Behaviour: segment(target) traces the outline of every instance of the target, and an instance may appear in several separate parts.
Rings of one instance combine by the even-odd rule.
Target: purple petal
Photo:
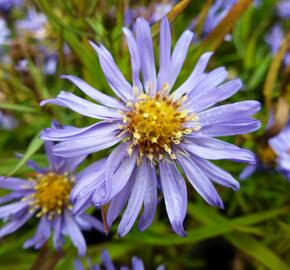
[[[149,162],[147,158],[143,158],[142,164],[136,168],[136,175],[134,183],[129,198],[127,207],[123,215],[118,228],[118,235],[122,237],[128,233],[132,227],[141,209],[143,202],[148,183],[149,179]]]
[[[177,234],[181,236],[185,236],[185,234],[183,226],[183,222],[186,214],[187,206],[187,192],[185,182],[183,178],[178,171],[175,165],[166,161],[164,162],[159,162],[160,178],[162,190],[164,196],[165,204],[168,216],[173,229]]]
[[[24,211],[18,218],[13,220],[9,222],[4,226],[0,229],[0,238],[1,238],[6,235],[10,234],[14,232],[24,225],[35,213],[35,212]]]
[[[80,230],[80,229],[76,223],[75,219],[69,211],[65,211],[64,214],[64,222],[66,230],[71,239],[73,244],[78,250],[79,257],[80,256],[84,256],[86,253],[86,243],[84,238]]]
[[[187,30],[181,36],[177,42],[172,54],[170,64],[169,66],[168,81],[170,88],[171,89],[174,85],[177,78],[185,60],[189,46],[193,37],[193,33]]]
[[[202,136],[190,136],[192,137],[187,136],[190,142],[191,143],[183,143],[182,146],[188,151],[202,158],[208,159],[212,160],[227,159],[238,162],[245,162],[255,164],[255,156],[249,151],[245,149],[240,148],[232,144],[224,142],[220,140],[214,138]]]
[[[90,215],[86,214],[81,214],[83,215],[76,216],[77,223],[78,223],[80,227],[84,230],[88,230],[95,229],[99,231],[100,232],[104,233],[104,227],[103,223],[96,218]]]
[[[116,270],[116,269],[113,264],[112,260],[110,258],[108,251],[107,252],[106,250],[102,252],[101,257],[102,262],[106,270]]]
[[[290,4],[289,0],[281,0],[283,1],[279,1],[278,5],[277,3],[277,8],[279,16],[285,19],[290,19]]]
[[[134,181],[134,177],[131,177],[122,191],[117,194],[117,195],[113,197],[110,203],[107,213],[107,223],[110,228],[111,226],[114,221],[119,215],[122,210],[125,206],[129,198],[129,196],[131,192]]]
[[[90,194],[82,195],[82,197],[77,198],[74,203],[73,206],[72,212],[74,215],[78,215],[84,213],[91,205],[93,190]]]
[[[200,80],[204,72],[209,60],[213,53],[211,52],[206,52],[208,53],[204,53],[199,59],[195,67],[190,75],[186,81],[175,91],[173,93],[174,98],[177,99],[181,97],[184,94],[194,89]]]
[[[61,233],[62,233],[63,219],[62,215],[56,217],[53,222],[53,232],[54,230],[53,237],[53,244],[56,249],[56,250],[60,250],[62,245],[64,244],[64,239]]]
[[[39,173],[43,174],[48,171],[47,170],[47,169],[40,168],[37,163],[32,160],[28,160],[26,163],[26,166]],[[16,157],[21,159],[21,157],[22,159],[24,155],[20,153],[16,153]]]
[[[255,120],[249,117],[254,114],[260,110],[260,103],[256,101],[244,101],[240,102],[218,106],[200,113],[199,114],[199,120],[202,127],[199,133],[205,134],[211,136],[224,136],[240,134],[251,132],[257,130],[260,126],[260,121]]]
[[[77,174],[76,177],[77,183],[80,183],[78,182],[83,180],[81,179],[88,177],[93,174],[94,174],[103,168],[106,162],[106,158],[105,158],[97,161],[88,166]]]
[[[144,231],[152,222],[153,221],[156,210],[157,204],[157,181],[156,168],[149,165],[147,170],[149,170],[147,187],[145,192],[144,203],[144,210],[139,220],[138,226],[140,231]]]
[[[139,91],[142,91],[143,89],[142,82],[141,84],[140,77],[140,70],[141,66],[139,53],[137,45],[132,32],[127,28],[123,28],[123,32],[125,35],[127,42],[130,54],[130,58],[132,70],[132,77],[133,85],[137,87]],[[140,93],[141,92],[137,93],[140,94]]]
[[[104,132],[102,135],[95,137],[89,136],[88,138],[85,134],[81,135],[76,139],[69,140],[61,142],[57,144],[53,147],[53,151],[55,155],[65,157],[76,157],[81,155],[85,155],[99,151],[107,148],[117,143],[122,140],[124,136],[117,136],[117,132],[107,132],[109,133]]]
[[[102,136],[107,132],[111,132],[118,129],[117,123],[113,122],[101,121],[90,126],[83,128],[77,128],[73,126],[63,126],[65,127],[61,129],[59,128],[47,128],[41,133],[40,138],[43,140],[58,141],[62,141],[74,139],[78,139],[80,137],[78,136],[90,137],[94,137],[94,136],[98,137]]]
[[[37,173],[44,174],[46,171],[47,173],[47,170],[40,167],[39,167],[37,163],[32,160],[28,160],[26,163],[27,167],[28,167],[37,172]]]
[[[13,177],[9,177],[5,178],[6,177],[0,177],[0,188],[5,189],[13,190],[17,191],[21,191],[27,189],[33,189],[34,185],[33,183],[23,179]]]
[[[27,201],[18,201],[16,202],[2,206],[0,208],[0,218],[5,218],[11,216],[20,212],[29,207],[29,202]]]
[[[207,203],[211,205],[221,207],[219,208],[224,208],[223,203],[221,199],[215,189],[215,188],[208,178],[198,166],[188,157],[183,156],[177,158],[179,164],[183,170],[189,181],[197,192],[198,192]]]
[[[62,158],[55,155],[54,154],[52,150],[54,145],[55,145],[53,142],[49,141],[45,141],[44,145],[45,149],[45,151],[48,161],[50,170],[55,171],[53,172],[58,172],[60,168],[64,166],[65,164],[65,159]]]
[[[78,166],[86,159],[87,155],[83,155],[81,156],[70,158],[69,157],[66,161],[66,164],[64,172],[74,173]]]
[[[133,99],[133,94],[132,87],[126,80],[116,64],[112,56],[108,50],[103,46],[101,45],[99,46],[90,41],[90,44],[97,53],[99,58],[100,64],[104,74],[108,82],[108,83],[117,96],[124,100],[124,101]]]
[[[77,173],[76,178],[77,182],[73,189],[71,193],[71,197],[73,201],[79,197],[80,197],[89,193],[93,193],[93,191],[99,187],[105,180],[104,173],[104,168],[106,163],[106,159],[102,159],[96,162],[95,162],[82,171],[78,174]]]
[[[171,37],[170,26],[167,17],[164,17],[161,21],[160,25],[160,29],[159,50],[159,58],[160,58],[159,62],[160,68],[159,66],[158,80],[158,84],[157,89],[160,90],[165,82],[167,82],[168,78],[168,67],[170,66],[171,54]]]
[[[110,155],[107,160],[105,171],[106,186],[106,190],[107,194],[105,199],[104,197],[104,201],[108,201],[121,191],[125,186],[129,179],[136,165],[137,154],[134,150],[132,156],[128,156],[127,151],[128,145],[125,143],[121,143]]]
[[[154,55],[153,45],[150,27],[148,22],[142,18],[138,18],[135,25],[136,29],[136,38],[139,51],[140,55],[142,76],[143,78],[143,83],[145,87],[147,93],[154,95],[156,94],[156,73]]]
[[[82,264],[82,262],[80,260],[76,259],[74,261],[74,270],[86,270]]]
[[[200,134],[217,137],[220,136],[231,136],[241,134],[246,134],[250,132],[253,132],[259,129],[261,125],[260,121],[254,119],[248,118],[244,119],[239,119],[240,123],[234,123],[236,122],[229,123],[225,123],[210,125],[203,127],[202,128],[199,132]]]
[[[199,157],[191,155],[192,160],[193,160],[199,169],[212,181],[216,183],[220,184],[224,186],[229,187],[236,191],[240,188],[240,184],[227,172],[208,161]]]
[[[110,96],[107,95],[94,88],[88,84],[86,82],[75,76],[68,75],[64,75],[60,78],[68,79],[87,95],[96,101],[106,106],[123,110],[125,107],[123,103]]]
[[[43,216],[40,220],[37,230],[37,231],[33,238],[32,238],[25,242],[23,247],[26,249],[27,248],[29,248],[33,246],[37,249],[38,249],[43,246],[43,244],[47,241],[51,234],[51,223],[47,218],[46,216]]]
[[[236,79],[225,83],[220,86],[216,88],[213,86],[208,87],[204,89],[199,89],[199,93],[198,91],[194,96],[194,94],[190,94],[189,99],[185,102],[184,107],[189,109],[190,111],[199,112],[206,109],[211,106],[218,102],[220,102],[230,97],[236,93],[242,86],[242,82],[238,79]],[[225,79],[221,77],[225,75],[221,75],[220,80],[217,82],[221,83],[220,82]],[[204,79],[205,83],[209,79],[205,77]],[[195,90],[191,91],[194,92]],[[223,73],[222,70],[221,73]]]
[[[53,104],[67,108],[68,108],[80,114],[90,117],[100,119],[121,119],[121,115],[119,113],[116,109],[108,108],[104,106],[95,104],[91,102],[77,96],[71,93],[63,91],[61,91],[59,95],[58,95],[56,99],[51,99],[45,100],[40,103],[41,106],[48,104]]]
[[[278,156],[283,154],[288,153],[288,149],[290,149],[290,127],[286,127],[286,128],[282,130],[279,134],[269,140],[268,142],[270,146],[273,150]]]
[[[278,158],[278,170],[281,170],[282,173],[286,175],[285,176],[289,179],[287,180],[290,180],[289,175],[290,177],[290,158],[288,157],[284,158]]]
[[[241,102],[240,102],[229,104],[218,106],[208,110],[199,113],[199,119],[202,127],[210,125],[221,124],[229,122],[232,123],[233,122],[239,121],[239,119],[247,118],[256,113],[261,109],[261,105],[259,102],[255,101],[243,101]]]
[[[32,192],[26,192],[26,195],[24,190],[24,192],[18,191],[14,192],[12,192],[6,195],[0,197],[0,204],[3,204],[11,201],[16,199],[20,199],[24,197],[29,195]]]
[[[247,165],[240,174],[239,177],[242,180],[244,180],[251,176],[257,169],[257,164],[253,165]]]
[[[137,257],[134,256],[132,259],[132,270],[142,270],[146,269],[144,268],[144,264],[143,264],[142,260]]]

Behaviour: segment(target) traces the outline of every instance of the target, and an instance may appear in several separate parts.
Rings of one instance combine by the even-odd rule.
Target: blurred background
[[[55,97],[61,90],[82,93],[71,84],[60,78],[60,74],[69,74],[78,76],[105,93],[112,94],[105,80],[96,55],[88,44],[88,40],[104,44],[114,56],[118,65],[126,77],[130,78],[129,57],[128,50],[122,34],[123,25],[132,28],[136,17],[143,16],[151,23],[156,44],[158,44],[158,20],[167,13],[172,25],[173,44],[186,28],[196,33],[179,80],[180,83],[189,75],[199,56],[205,51],[216,51],[209,64],[208,71],[222,65],[228,69],[230,78],[240,77],[244,84],[243,89],[227,102],[233,102],[248,99],[260,100],[263,107],[257,118],[262,121],[262,128],[256,133],[224,139],[256,152],[258,166],[244,170],[244,165],[223,161],[216,162],[240,180],[241,189],[237,192],[219,186],[218,190],[225,204],[225,210],[219,210],[206,205],[192,188],[188,189],[190,202],[185,226],[188,236],[182,239],[171,231],[162,198],[154,221],[151,227],[141,234],[136,228],[123,238],[118,238],[115,226],[107,238],[95,231],[85,233],[88,244],[88,255],[93,262],[100,261],[100,251],[107,249],[116,265],[130,265],[133,254],[141,258],[149,270],[162,263],[168,269],[232,269],[236,270],[261,269],[290,269],[290,186],[286,178],[276,170],[276,156],[268,145],[268,139],[279,133],[287,123],[289,113],[290,87],[290,27],[290,1],[263,0],[217,1],[211,0],[171,1],[41,0],[0,0],[0,175],[14,174],[23,178],[30,176],[31,170],[24,166],[25,161],[31,158],[45,166],[46,161],[41,142],[38,138],[40,131],[50,125],[52,119],[80,127],[89,125],[88,118],[56,106],[39,107],[40,100]],[[72,269],[76,252],[68,240],[62,254],[55,253],[50,242],[39,251],[22,249],[23,242],[35,233],[37,220],[28,223],[24,228],[0,241],[0,269],[7,270],[38,269]],[[91,156],[83,166],[106,155],[110,149]],[[16,157],[15,153],[24,153],[22,160]],[[281,2],[288,2],[288,14],[286,5],[281,7]],[[1,196],[6,193],[0,189]]]

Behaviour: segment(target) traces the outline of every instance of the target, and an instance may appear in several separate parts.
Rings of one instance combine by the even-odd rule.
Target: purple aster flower
[[[55,74],[55,73],[57,69],[58,59],[57,54],[50,54],[45,57],[44,74],[48,75],[52,75]]]
[[[209,33],[213,31],[220,22],[225,18],[228,13],[232,8],[238,1],[236,0],[216,0],[210,8],[209,10],[203,26],[202,33],[202,37],[206,37]],[[194,29],[196,26],[197,21],[198,20],[194,19],[190,26],[190,29]],[[227,41],[231,41],[232,37],[231,34],[227,34],[224,39]],[[260,2],[259,0],[256,0],[253,2],[254,6],[259,6]]]
[[[101,255],[101,257],[103,268],[105,270],[114,270],[118,269],[113,263],[109,255],[108,251],[103,251]],[[82,261],[76,260],[75,259],[74,266],[74,270],[87,270],[85,269],[92,270],[101,270],[101,267],[97,264],[92,265],[89,259],[88,258],[87,265],[88,263],[88,268],[85,268],[81,262]],[[137,257],[134,256],[132,259],[132,270],[144,270],[145,268],[143,263],[142,260]],[[162,270],[166,269],[162,265],[155,269],[158,270]],[[129,270],[131,269],[125,266],[123,266],[119,269],[124,270]]]
[[[0,11],[5,12],[3,13],[9,12],[12,8],[17,7],[19,7],[23,5],[23,0],[0,0]]]
[[[284,33],[282,28],[281,25],[277,24],[271,29],[271,30],[265,38],[266,43],[270,46],[271,50],[271,52],[273,55],[277,53],[283,41],[284,37]],[[284,61],[285,65],[286,65],[290,64],[290,52],[287,52],[284,57]]]
[[[138,6],[134,8],[130,8],[125,11],[124,20],[124,25],[128,27],[129,26],[131,26],[138,17],[142,17],[146,19],[148,22],[152,24],[163,18],[172,8],[176,1],[172,0],[170,1],[164,1],[161,3],[154,3],[147,8],[144,6]]]
[[[277,160],[277,170],[280,171],[290,182],[290,125],[288,124],[278,135],[270,139],[269,140],[269,144],[275,153],[276,153],[277,157],[276,162]]]
[[[16,22],[16,27],[18,31],[20,34],[27,33],[34,36],[36,38],[42,39],[46,36],[46,32],[47,18],[43,13],[39,13],[33,8],[32,8],[28,10],[27,17],[23,19]]]
[[[265,155],[264,157],[264,163],[260,158],[261,157],[256,156],[256,160],[255,164],[250,164],[245,167],[240,174],[239,177],[241,180],[245,180],[251,176],[257,171],[266,171],[271,172],[271,166],[268,165],[272,162],[269,162],[271,158],[268,157],[270,156],[272,156],[272,151],[270,150],[271,153],[266,157]],[[270,129],[274,123],[274,114],[275,113],[271,112],[266,127],[266,131]],[[265,163],[266,159],[268,159],[268,162],[266,162]]]
[[[186,57],[193,35],[190,31],[185,31],[179,39],[172,53],[170,27],[167,18],[162,19],[160,29],[160,49],[159,70],[156,74],[153,46],[149,23],[140,17],[135,24],[136,38],[128,28],[123,29],[128,44],[132,67],[132,86],[124,77],[109,52],[104,46],[91,43],[98,55],[100,63],[108,83],[119,99],[108,96],[90,86],[82,80],[73,76],[64,76],[100,105],[88,101],[68,92],[61,92],[56,99],[45,100],[40,105],[53,104],[68,108],[88,117],[103,120],[85,128],[67,127],[62,130],[48,128],[42,132],[41,139],[59,141],[52,149],[55,154],[64,157],[74,157],[99,151],[119,143],[106,160],[102,160],[93,165],[100,169],[81,179],[72,192],[72,197],[80,209],[91,200],[97,206],[110,202],[107,214],[107,222],[109,227],[128,202],[127,206],[118,228],[119,235],[123,236],[130,230],[144,205],[144,210],[139,221],[139,229],[143,230],[151,224],[155,213],[157,202],[157,187],[163,194],[168,216],[174,231],[180,235],[184,235],[183,223],[187,210],[187,191],[185,181],[180,170],[182,170],[191,184],[207,203],[223,208],[223,203],[213,184],[217,183],[237,190],[240,184],[227,172],[212,164],[209,160],[227,159],[237,162],[255,163],[254,155],[249,151],[213,137],[243,134],[257,130],[261,123],[251,117],[260,109],[260,103],[256,101],[245,101],[213,107],[217,103],[223,101],[236,93],[243,86],[239,78],[225,82],[228,74],[223,66],[210,72],[204,71],[212,53],[206,53],[201,56],[189,77],[178,87],[175,83]],[[142,72],[142,82],[138,75]]]
[[[280,1],[277,5],[277,9],[278,13],[279,16],[285,19],[290,19],[290,1],[288,0],[284,0]]]
[[[227,1],[221,0],[216,0],[214,4],[211,7],[208,12],[206,20],[204,24],[204,33],[207,34],[211,32],[220,22],[227,14],[232,7],[237,1],[235,0],[225,0]]]
[[[0,230],[0,237],[13,233],[21,227],[34,216],[39,217],[39,223],[35,236],[24,243],[24,248],[28,248],[32,247],[39,249],[49,238],[53,233],[53,244],[58,251],[64,243],[64,237],[69,236],[73,244],[78,250],[79,256],[84,256],[86,252],[86,243],[81,231],[84,230],[96,229],[102,232],[104,231],[103,224],[98,220],[92,216],[85,213],[78,216],[73,215],[71,211],[72,206],[69,198],[71,190],[76,181],[78,181],[79,175],[86,175],[86,169],[78,174],[73,174],[76,168],[85,157],[84,155],[68,159],[60,157],[56,157],[51,151],[53,144],[52,142],[46,142],[45,147],[49,164],[49,168],[40,168],[34,161],[29,161],[27,165],[36,171],[35,177],[30,178],[29,181],[20,178],[12,177],[0,177],[0,188],[13,191],[4,196],[0,197],[0,202],[2,205],[0,208],[0,216],[6,223]]]
[[[0,111],[0,128],[2,128],[8,130],[14,129],[17,125],[17,121],[11,116],[10,115],[6,115]]]
[[[39,58],[35,59],[36,65],[43,69],[43,73],[46,75],[53,75],[56,73],[58,62],[58,57],[56,53],[53,53],[45,47],[40,47],[40,46],[36,48],[40,51],[39,52],[38,56],[40,56]],[[15,69],[22,72],[29,72],[28,61],[27,59],[20,59],[15,66]]]
[[[0,18],[0,46],[8,43],[6,42],[9,41],[10,33],[10,31],[5,20],[2,18]]]

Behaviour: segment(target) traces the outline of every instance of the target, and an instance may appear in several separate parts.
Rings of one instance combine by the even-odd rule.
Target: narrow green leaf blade
[[[32,140],[25,153],[16,166],[8,175],[9,176],[10,176],[16,173],[30,158],[35,152],[39,150],[43,143],[43,141],[39,139],[39,134],[37,134]]]

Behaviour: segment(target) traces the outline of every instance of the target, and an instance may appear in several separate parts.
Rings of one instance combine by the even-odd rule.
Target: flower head
[[[229,11],[232,7],[237,1],[238,0],[216,0],[209,10],[204,24],[203,33],[205,35],[209,34],[222,20],[228,13]]]
[[[6,21],[2,18],[0,18],[0,46],[8,43],[6,42],[9,40],[10,32],[9,27],[8,29]]]
[[[84,156],[67,159],[54,156],[51,150],[53,143],[46,141],[46,152],[50,167],[42,169],[32,161],[28,161],[28,165],[35,170],[35,174],[28,180],[12,177],[0,177],[0,188],[5,189],[12,190],[12,192],[0,198],[1,205],[0,210],[0,218],[4,219],[7,223],[0,230],[0,237],[13,233],[21,227],[30,219],[35,215],[39,220],[39,224],[35,236],[31,239],[25,242],[24,248],[34,247],[38,250],[49,238],[53,230],[53,241],[55,248],[60,249],[64,242],[64,236],[68,235],[77,248],[80,256],[85,255],[86,249],[86,244],[80,229],[88,230],[94,228],[102,232],[104,230],[101,222],[92,216],[84,213],[78,216],[74,216],[71,211],[72,205],[70,199],[71,188],[72,189],[80,174],[85,175],[87,170],[85,170],[79,174],[75,174],[74,172],[79,163],[86,157]]]
[[[42,131],[41,139],[59,141],[53,148],[55,154],[64,157],[72,157],[99,151],[119,143],[108,158],[92,164],[99,169],[81,180],[72,191],[72,196],[80,210],[91,201],[96,205],[108,203],[107,222],[109,227],[127,204],[127,206],[118,228],[119,235],[123,236],[130,230],[144,204],[144,210],[139,221],[139,227],[142,231],[152,223],[157,203],[157,189],[159,188],[163,194],[168,215],[174,231],[184,236],[183,222],[187,208],[187,191],[185,181],[179,168],[183,171],[190,183],[205,200],[211,205],[223,207],[223,203],[214,187],[213,182],[238,190],[240,184],[228,173],[207,160],[227,159],[238,162],[255,163],[255,158],[251,152],[213,137],[241,134],[257,130],[261,124],[251,116],[261,108],[258,101],[245,101],[213,107],[217,103],[223,101],[237,92],[242,86],[240,79],[224,82],[228,74],[223,66],[210,72],[204,72],[212,53],[203,53],[187,80],[177,87],[175,83],[186,57],[193,35],[190,31],[185,31],[179,39],[172,53],[169,21],[165,18],[161,20],[160,39],[159,71],[157,75],[153,47],[149,24],[143,19],[138,19],[135,26],[136,38],[128,28],[123,29],[128,44],[132,67],[132,86],[124,77],[109,52],[104,46],[91,43],[98,55],[102,69],[111,88],[119,98],[118,100],[102,93],[75,76],[64,76],[89,96],[102,105],[98,105],[67,92],[61,92],[56,99],[43,101],[42,105],[49,103],[69,108],[88,117],[102,119],[102,121],[85,128],[67,127],[62,130],[50,128]],[[142,83],[139,76],[142,72]]]
[[[10,115],[6,115],[0,111],[0,129],[2,128],[8,130],[14,129],[17,125],[17,121],[11,116]]]
[[[278,157],[276,159],[277,163],[277,168],[290,182],[290,125],[288,124],[279,134],[269,140],[269,144]]]
[[[145,18],[148,22],[153,24],[165,16],[172,8],[176,1],[174,0],[166,0],[168,1],[163,1],[160,3],[153,3],[147,8],[144,6],[139,6],[131,8],[129,8],[125,11],[124,18],[124,25],[128,27],[133,25],[134,21],[139,17],[141,17]]]
[[[113,263],[109,255],[108,251],[103,251],[101,255],[101,257],[103,268],[105,270],[114,270],[118,269]],[[74,266],[74,270],[86,270],[84,269],[92,270],[101,269],[99,265],[97,264],[92,265],[89,259],[88,260],[88,268],[85,268],[81,262],[82,261],[76,260],[75,259]],[[132,270],[144,270],[145,268],[143,263],[142,260],[137,257],[134,256],[132,259]],[[155,269],[158,270],[162,270],[166,269],[162,265]],[[127,267],[123,266],[119,269],[130,269]]]
[[[23,0],[0,0],[0,10],[5,13],[5,12],[9,12],[13,7],[19,7],[23,5]]]
[[[281,25],[277,24],[274,26],[273,26],[271,30],[267,35],[265,39],[266,43],[270,46],[271,50],[271,51],[273,55],[277,53],[283,41],[284,35],[284,33]],[[284,61],[285,65],[286,65],[290,64],[290,53],[288,52],[287,52],[284,57]]]
[[[290,17],[290,4],[289,0],[281,0],[277,5],[278,15],[283,18],[285,19],[289,19]]]
[[[46,34],[47,17],[42,13],[38,13],[35,9],[32,8],[28,10],[27,17],[23,19],[16,22],[16,26],[19,33],[21,34],[25,33],[33,36],[36,38],[42,39]]]

